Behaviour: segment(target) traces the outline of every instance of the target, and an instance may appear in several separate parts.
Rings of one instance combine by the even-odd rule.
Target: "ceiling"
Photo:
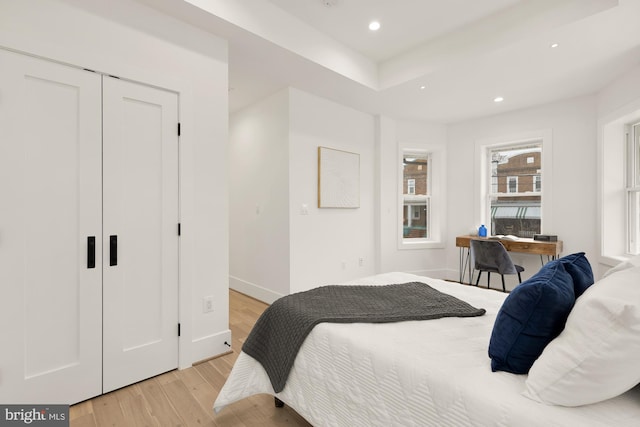
[[[229,40],[229,111],[234,112],[286,87],[293,87],[365,112],[401,119],[446,123],[452,123],[593,93],[640,63],[640,0],[437,0],[138,0]],[[369,21],[376,19],[382,26],[376,33],[368,29]],[[500,104],[493,101],[499,96],[505,98]]]
[[[384,0],[268,0],[273,4],[306,23],[376,62],[388,60],[445,34],[449,33],[512,5],[517,4],[520,0],[484,0],[480,1],[468,0],[398,0],[394,1]],[[378,20],[382,25],[381,30],[374,33],[368,29],[369,21]]]

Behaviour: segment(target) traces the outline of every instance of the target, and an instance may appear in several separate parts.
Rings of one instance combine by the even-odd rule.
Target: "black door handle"
[[[110,266],[116,266],[117,264],[117,235],[111,235],[110,238]]]
[[[95,236],[88,236],[87,239],[87,268],[90,269],[95,268]]]

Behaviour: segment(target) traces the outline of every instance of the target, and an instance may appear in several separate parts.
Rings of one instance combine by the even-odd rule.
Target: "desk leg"
[[[469,284],[471,285],[473,280],[472,271],[472,266],[470,260],[470,248],[468,248],[467,251],[466,259],[465,264],[469,265],[468,266],[469,280]]]
[[[459,283],[463,284],[465,273],[468,267],[470,281],[471,283],[471,265],[469,261],[470,253],[469,247],[466,252],[466,257],[464,247],[460,247],[459,252]]]
[[[459,251],[459,283],[463,283],[465,269],[464,262],[464,248],[460,246]]]
[[[558,256],[560,255],[547,255],[547,262],[552,261],[550,260],[554,260],[560,257]],[[544,261],[543,256],[544,255],[540,254],[541,263],[544,267],[545,262]]]

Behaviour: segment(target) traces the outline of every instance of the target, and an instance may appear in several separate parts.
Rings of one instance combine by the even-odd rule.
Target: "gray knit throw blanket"
[[[283,297],[279,299],[266,309],[256,323],[243,346],[242,350],[262,364],[276,393],[282,391],[299,349],[314,326],[321,322],[346,323],[383,323],[413,320],[425,320],[446,317],[470,317],[483,315],[486,310],[476,308],[452,296],[438,291],[423,283],[411,281],[411,283],[376,286],[325,286]]]

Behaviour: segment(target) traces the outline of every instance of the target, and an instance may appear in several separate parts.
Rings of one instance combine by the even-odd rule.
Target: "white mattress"
[[[455,318],[382,324],[342,324],[322,323],[315,327],[302,345],[283,392],[275,394],[264,369],[257,361],[244,353],[240,354],[231,373],[214,404],[214,411],[219,412],[227,405],[254,394],[265,393],[275,395],[315,426],[545,426],[640,426],[640,386],[616,398],[597,404],[574,408],[547,406],[533,401],[521,395],[526,376],[491,371],[487,348],[495,316],[507,294],[403,273],[389,273],[355,281],[348,284],[384,284],[420,281],[488,311],[483,317]]]

